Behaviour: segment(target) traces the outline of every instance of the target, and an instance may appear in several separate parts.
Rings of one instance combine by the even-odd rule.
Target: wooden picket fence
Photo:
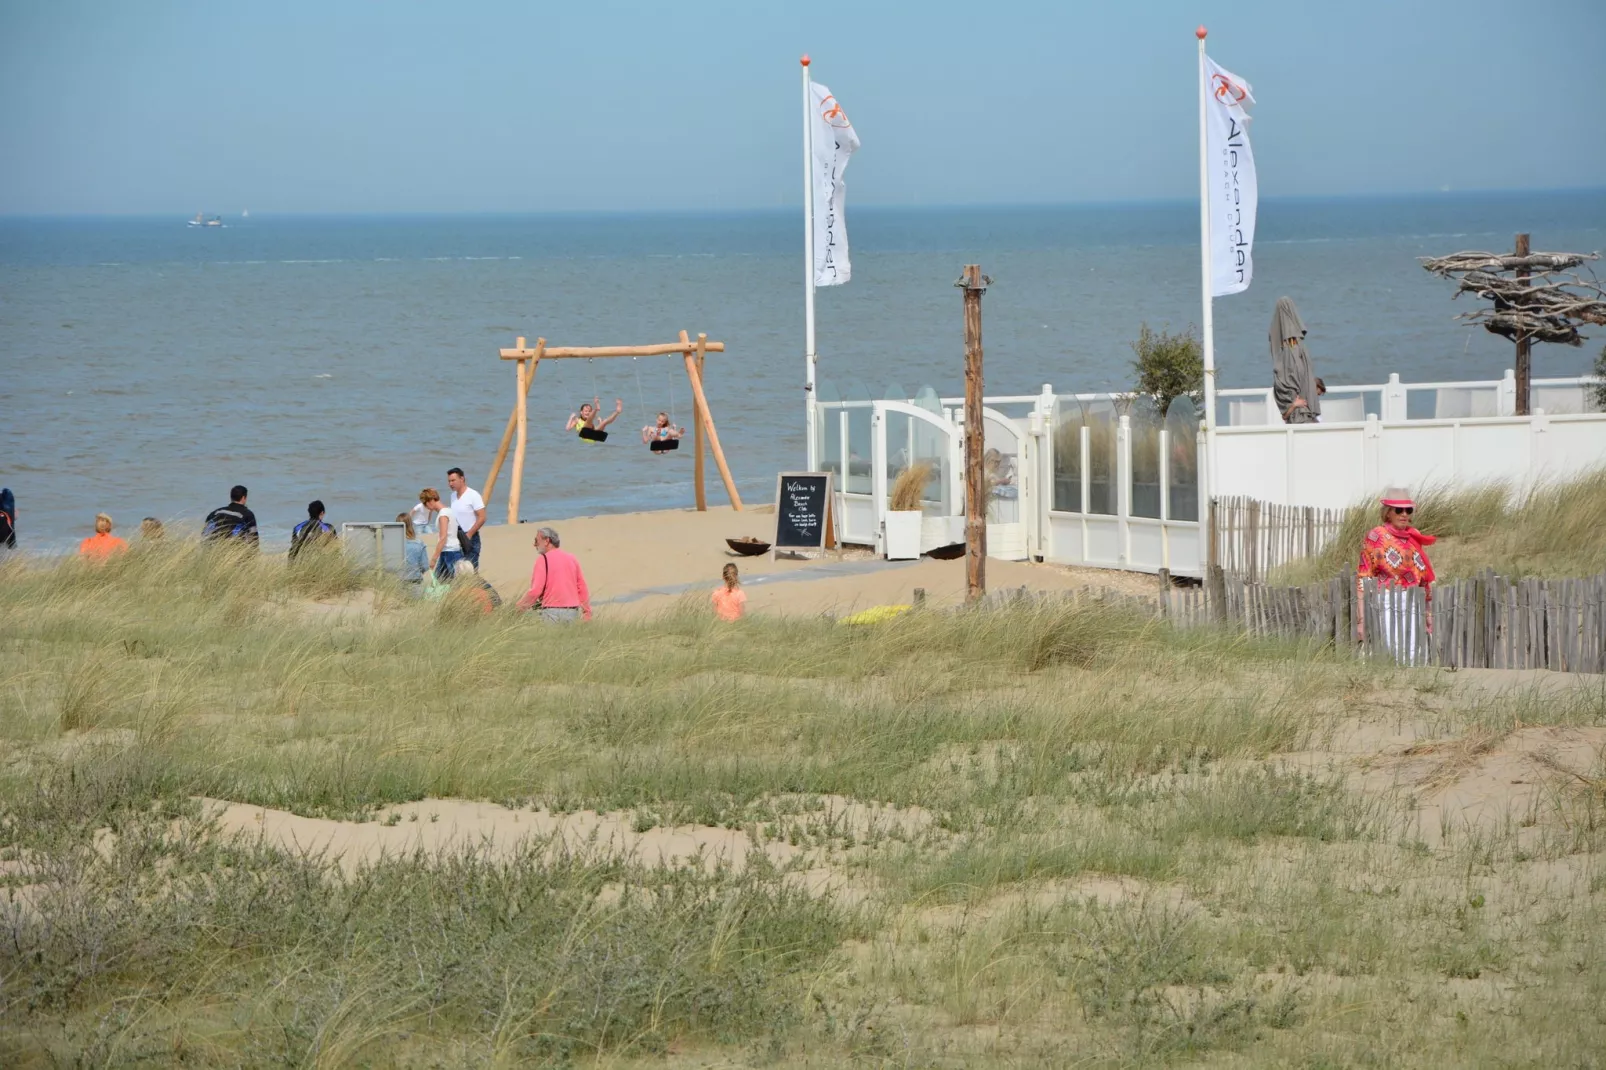
[[[1054,594],[1009,590],[989,594],[982,604],[992,607],[1049,601],[1067,601],[1115,606],[1149,614],[1180,628],[1217,627],[1252,635],[1316,641],[1409,666],[1545,669],[1578,673],[1606,673],[1606,573],[1589,579],[1511,580],[1487,572],[1477,577],[1434,584],[1431,604],[1420,588],[1380,589],[1368,578],[1358,585],[1353,571],[1320,583],[1297,587],[1272,587],[1232,575],[1218,565],[1201,586],[1176,587],[1164,572],[1152,597],[1103,588]]]
[[[1225,497],[1212,500],[1207,523],[1209,562],[1251,583],[1263,583],[1273,569],[1297,560],[1317,556],[1340,534],[1345,510],[1281,505],[1244,497]]]
[[[1157,599],[1159,615],[1182,627],[1221,625],[1257,635],[1313,639],[1356,648],[1371,656],[1389,656],[1401,664],[1522,669],[1606,673],[1606,574],[1586,579],[1507,579],[1488,572],[1475,578],[1435,583],[1430,604],[1421,588],[1380,589],[1368,578],[1358,586],[1353,572],[1311,586],[1275,588],[1231,576],[1218,566],[1202,587],[1176,588],[1165,578]]]

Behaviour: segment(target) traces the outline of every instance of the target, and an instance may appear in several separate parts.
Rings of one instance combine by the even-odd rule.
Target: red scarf
[[[1424,564],[1422,582],[1423,586],[1428,586],[1435,581],[1436,575],[1426,552],[1425,548],[1436,542],[1436,537],[1424,533],[1413,527],[1401,531],[1390,526],[1390,531],[1397,537],[1411,544],[1421,554]]]

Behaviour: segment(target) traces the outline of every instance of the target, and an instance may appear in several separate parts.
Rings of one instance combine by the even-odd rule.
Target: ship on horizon
[[[202,212],[198,212],[193,219],[189,220],[187,225],[191,227],[221,227],[224,225],[220,216],[214,216],[209,218]]]

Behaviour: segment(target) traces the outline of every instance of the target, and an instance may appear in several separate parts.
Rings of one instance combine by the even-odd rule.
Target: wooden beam
[[[693,401],[694,464],[694,496],[696,511],[707,511],[705,481],[704,434],[702,424],[702,412],[694,394]],[[680,339],[684,346],[683,357],[693,357],[695,353],[686,330],[681,330]],[[702,365],[699,359],[697,370],[700,379],[702,372]]]
[[[488,506],[491,500],[495,484],[515,433],[517,420],[517,403],[511,411],[498,449],[485,481],[482,497]],[[538,337],[535,349],[532,351],[529,373],[524,382],[524,391],[527,396],[534,377],[535,369],[545,350],[546,340]],[[525,349],[525,339],[521,337],[517,339],[519,350]]]
[[[1529,337],[1521,337],[1515,341],[1515,369],[1516,401],[1515,414],[1519,416],[1531,416],[1530,399],[1531,369],[1531,343]],[[1527,258],[1530,254],[1530,234],[1520,233],[1515,236],[1515,258]],[[1516,278],[1520,284],[1526,285],[1529,277],[1529,270],[1524,266],[1517,269]]]
[[[981,299],[987,288],[978,265],[966,265],[960,282],[963,292],[963,315],[965,348],[964,463],[965,473],[967,602],[974,602],[985,596],[986,536],[987,492],[984,468],[984,386]]]
[[[547,347],[542,354],[543,359],[589,359],[603,357],[637,357],[678,354],[684,352],[684,348],[679,342],[653,345],[636,346],[572,347]],[[534,351],[518,347],[500,349],[500,358],[504,360],[519,360],[532,358],[536,355]],[[725,343],[715,341],[705,343],[705,352],[725,352]]]
[[[699,383],[704,382],[705,355],[699,351],[695,356]],[[697,444],[701,444],[703,440],[700,418],[696,425],[694,438]],[[700,466],[697,476],[699,485],[702,481],[702,468],[707,466]],[[694,408],[697,404],[694,397]]]
[[[734,511],[742,511],[742,503],[729,470],[705,396],[698,365],[708,345],[705,334],[699,334],[696,352],[684,354],[685,365],[691,384],[696,405],[708,435],[709,443]]]
[[[536,361],[518,361],[517,367],[516,414],[517,421],[516,442],[508,501],[508,524],[517,525],[518,517],[527,440],[527,393],[536,369]]]

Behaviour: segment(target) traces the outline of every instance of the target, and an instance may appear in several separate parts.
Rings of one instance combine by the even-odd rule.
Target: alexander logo
[[[832,128],[845,129],[851,128],[851,124],[842,109],[833,96],[826,96],[821,103],[821,116]]]
[[[1217,100],[1230,107],[1240,104],[1247,98],[1247,91],[1244,86],[1234,82],[1221,73],[1215,73],[1212,79],[1215,84],[1213,94]]]

